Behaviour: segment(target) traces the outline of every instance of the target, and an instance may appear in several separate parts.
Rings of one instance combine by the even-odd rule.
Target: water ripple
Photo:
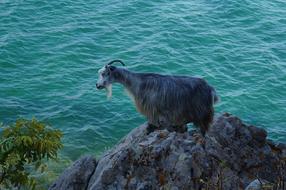
[[[239,116],[249,123],[265,128],[273,139],[286,142],[285,128],[286,124],[286,31],[286,3],[281,0],[268,1],[254,0],[236,1],[232,0],[220,1],[216,0],[204,1],[199,0],[189,1],[178,0],[172,1],[133,1],[129,0],[123,1],[110,0],[106,1],[72,0],[58,1],[13,1],[1,0],[0,8],[0,120],[7,124],[19,117],[37,117],[64,131],[65,148],[61,154],[64,158],[77,159],[81,154],[89,153],[98,155],[109,148],[132,129],[146,120],[137,113],[135,107],[120,85],[114,85],[112,100],[107,100],[105,92],[96,90],[95,85],[98,69],[109,60],[117,58],[123,59],[129,69],[139,72],[156,72],[166,74],[190,75],[203,77],[216,88],[222,100],[216,107],[217,112],[229,111]]]

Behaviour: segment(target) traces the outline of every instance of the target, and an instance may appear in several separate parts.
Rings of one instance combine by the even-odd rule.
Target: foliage
[[[35,189],[36,181],[35,179],[29,176],[34,169],[39,172],[43,172],[46,168],[45,160],[46,161],[50,159],[55,160],[57,157],[57,152],[62,146],[61,139],[62,135],[61,131],[52,129],[44,124],[40,122],[35,119],[29,120],[19,119],[21,120],[17,120],[15,124],[10,126],[0,126],[2,129],[0,132],[0,187],[8,188],[19,187],[25,187],[31,189]]]

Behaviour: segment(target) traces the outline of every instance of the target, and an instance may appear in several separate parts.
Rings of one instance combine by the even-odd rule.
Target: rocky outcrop
[[[166,130],[157,130],[147,135],[147,126],[143,125],[134,129],[117,145],[111,150],[105,153],[94,167],[94,172],[90,178],[86,178],[88,184],[85,189],[93,190],[112,189],[137,189],[135,190],[164,189],[180,190],[187,189],[221,189],[230,190],[261,187],[267,183],[267,187],[279,189],[286,185],[286,170],[285,166],[286,156],[286,148],[285,144],[278,144],[266,139],[268,133],[263,129],[246,125],[238,118],[227,113],[217,118],[207,134],[204,138],[196,131],[191,131],[184,133],[169,132]],[[56,184],[60,184],[64,181],[75,181],[74,176],[66,175],[70,172],[66,172],[57,180]],[[51,186],[51,189],[61,189],[60,186]]]
[[[87,188],[89,180],[92,175],[93,174],[96,167],[96,161],[93,157],[89,156],[87,156],[81,158],[75,162],[74,162],[72,166],[66,169],[58,179],[50,186],[49,190],[82,190]]]

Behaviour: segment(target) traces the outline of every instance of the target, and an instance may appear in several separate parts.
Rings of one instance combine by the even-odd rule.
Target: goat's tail
[[[214,88],[212,86],[211,91],[213,105],[219,102],[220,100],[220,99],[216,92]]]

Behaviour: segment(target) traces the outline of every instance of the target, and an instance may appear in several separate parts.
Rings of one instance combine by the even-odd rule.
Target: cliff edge
[[[134,129],[112,149],[104,154],[98,161],[89,156],[81,158],[70,167],[66,169],[60,177],[50,186],[49,190],[60,190],[64,189],[73,190],[79,189],[98,190],[109,189],[113,190],[127,189],[136,190],[169,189],[173,190],[194,189],[222,189],[226,190],[247,189],[286,189],[286,145],[281,143],[275,143],[271,140],[267,140],[267,132],[263,129],[250,125],[245,124],[237,117],[226,113],[216,118],[205,138],[202,138],[198,132],[193,130],[185,133],[168,132],[167,130],[158,130],[148,134],[146,129],[148,125],[144,124]]]

